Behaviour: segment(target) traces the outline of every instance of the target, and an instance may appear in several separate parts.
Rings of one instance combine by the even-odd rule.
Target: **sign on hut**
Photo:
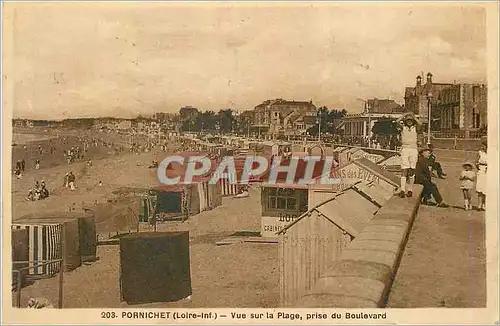
[[[389,199],[399,186],[400,182],[399,178],[391,172],[389,172],[379,165],[376,164],[365,158],[361,158],[350,162],[343,166],[340,166],[335,172],[335,177],[340,178],[342,182],[346,182],[352,179],[355,181],[361,180],[365,183],[372,183],[383,189],[384,193],[388,193]]]
[[[279,267],[280,278],[279,285],[281,306],[285,307],[290,306],[310,289],[328,264],[336,259],[340,254],[367,224],[378,210],[380,206],[368,199],[356,188],[352,187],[315,206],[278,232],[279,240]]]

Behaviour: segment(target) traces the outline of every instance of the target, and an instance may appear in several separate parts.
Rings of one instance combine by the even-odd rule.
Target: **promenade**
[[[437,156],[447,174],[447,180],[434,179],[450,208],[440,208],[421,205],[413,226],[406,248],[389,297],[388,308],[399,308],[447,307],[456,308],[475,307],[480,308],[486,306],[486,259],[485,236],[485,213],[473,210],[469,211],[463,210],[463,201],[458,179],[461,169],[461,164],[467,160],[475,161],[476,152],[471,152],[444,150],[437,150]],[[477,206],[477,197],[474,192],[473,199],[473,206]]]

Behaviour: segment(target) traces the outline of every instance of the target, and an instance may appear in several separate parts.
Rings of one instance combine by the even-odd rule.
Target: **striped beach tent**
[[[21,223],[21,224],[12,224],[12,229],[28,229],[28,241],[30,268],[28,274],[33,275],[53,275],[59,271],[59,264],[51,264],[40,266],[35,262],[53,260],[61,258],[61,252],[60,247],[61,239],[62,225],[58,223],[44,224],[33,224]]]
[[[218,183],[220,183],[221,191],[222,196],[232,196],[238,194],[238,186],[236,182],[237,181],[236,176],[230,175],[228,177],[224,177],[217,173],[216,174],[215,172],[214,177],[219,179]]]
[[[93,235],[84,233],[80,234],[80,218],[91,217],[90,213],[77,213],[59,212],[59,213],[26,216],[12,222],[12,229],[28,229],[29,237],[29,260],[33,262],[29,266],[34,268],[29,271],[29,274],[36,275],[51,275],[59,270],[59,263],[51,264],[44,266],[38,266],[37,262],[58,259],[64,256],[65,265],[63,270],[68,271],[74,270],[82,264],[81,247],[81,237]],[[61,254],[61,240],[64,232],[63,250]]]

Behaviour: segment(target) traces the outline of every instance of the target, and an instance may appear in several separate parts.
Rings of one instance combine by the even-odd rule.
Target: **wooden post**
[[[66,251],[65,240],[65,232],[66,228],[64,223],[61,226],[61,238],[60,236],[61,241],[60,245],[61,259],[60,263],[59,280],[59,289],[58,308],[61,309],[63,308],[63,284],[64,280],[65,258]]]
[[[22,275],[21,270],[15,270],[16,273],[17,271],[17,277],[16,275],[17,281],[17,285],[16,302],[16,307],[19,308],[21,307],[21,298],[22,280]]]

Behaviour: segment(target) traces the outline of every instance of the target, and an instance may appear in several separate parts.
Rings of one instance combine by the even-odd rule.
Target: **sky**
[[[315,105],[346,109],[351,112],[360,111],[363,104],[360,100],[374,97],[394,99],[403,105],[404,86],[414,86],[417,74],[432,72],[435,82],[486,82],[486,11],[478,5],[429,4],[318,4],[235,3],[231,4],[103,3],[6,3],[5,33],[11,40],[4,66],[8,65],[9,74],[5,77],[10,83],[14,117],[38,119],[108,116],[129,117],[157,112],[178,112],[180,107],[188,105],[204,110],[230,108],[240,110],[251,109],[266,99],[312,100]]]

